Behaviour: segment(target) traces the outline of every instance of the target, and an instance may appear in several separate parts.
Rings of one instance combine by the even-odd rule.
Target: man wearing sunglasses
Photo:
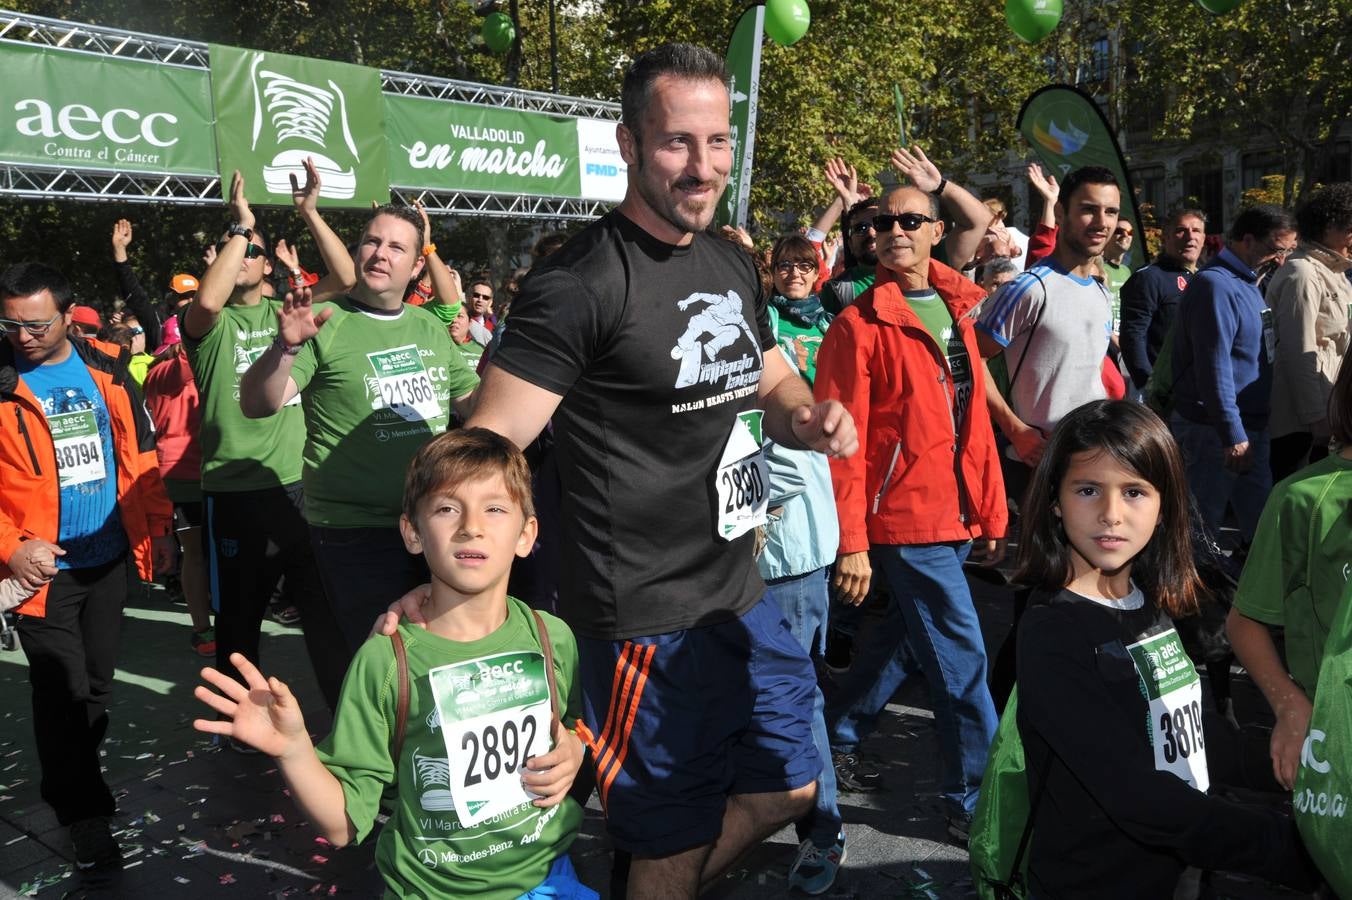
[[[890,156],[891,166],[911,185],[934,196],[942,215],[954,223],[932,255],[944,262],[962,269],[972,260],[992,219],[992,212],[970,192],[945,177],[919,146],[895,149]],[[820,296],[825,308],[834,315],[839,313],[872,284],[878,260],[876,253],[877,230],[872,225],[879,201],[867,197],[849,208],[842,224],[845,236],[845,273],[823,285]]]
[[[268,241],[246,199],[243,179],[236,173],[232,182],[229,206],[234,222],[216,245],[217,249],[191,303],[180,312],[180,331],[202,402],[202,484],[212,600],[216,610],[217,668],[230,673],[229,654],[239,651],[251,660],[257,658],[262,618],[279,576],[284,574],[287,603],[300,609],[307,648],[326,702],[334,708],[346,665],[340,639],[328,613],[301,509],[303,498],[301,482],[305,426],[298,400],[265,420],[246,419],[239,404],[242,373],[276,340],[279,302],[263,297],[263,286],[272,268],[267,252]],[[318,176],[307,163],[307,185],[297,188],[293,200],[315,239],[329,273],[316,290],[341,291],[355,280],[351,256],[317,211]]]
[[[877,234],[877,282],[831,323],[819,352],[814,392],[818,398],[838,397],[857,422],[867,422],[855,457],[830,460],[841,534],[833,586],[844,601],[858,606],[868,594],[874,566],[884,571],[891,596],[884,624],[859,641],[849,675],[826,710],[833,755],[853,755],[875,718],[906,674],[898,659],[908,632],[926,637],[910,641],[934,699],[943,773],[940,789],[952,836],[964,841],[998,719],[986,683],[986,653],[963,566],[975,545],[987,566],[1002,558],[1007,517],[1002,479],[985,402],[976,339],[968,313],[986,297],[983,289],[931,256],[944,233],[936,195],[911,185],[888,192],[872,220]]]
[[[51,267],[29,262],[10,267],[0,281],[0,486],[0,579],[13,577],[34,595],[16,610],[33,692],[33,724],[42,776],[40,792],[70,834],[79,869],[117,864],[121,852],[108,827],[116,803],[101,773],[99,747],[106,732],[123,606],[128,593],[129,561],[146,582],[173,566],[172,510],[157,467],[154,431],[139,392],[129,376],[117,345],[70,335],[72,296],[67,278]]]

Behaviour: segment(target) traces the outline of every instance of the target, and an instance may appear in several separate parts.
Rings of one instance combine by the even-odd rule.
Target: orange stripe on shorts
[[[647,679],[652,659],[655,653],[656,645],[649,645],[641,650],[642,660],[637,669],[637,676],[628,709],[623,719],[624,723],[618,746],[618,751],[608,772],[603,774],[603,770],[598,766],[598,785],[599,793],[603,806],[607,803],[609,790],[613,782],[621,770],[628,749],[630,736]]]

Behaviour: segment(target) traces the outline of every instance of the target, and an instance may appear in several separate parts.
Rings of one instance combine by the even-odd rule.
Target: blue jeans
[[[987,659],[980,625],[962,567],[970,551],[970,542],[917,545],[884,545],[871,548],[871,564],[887,578],[890,600],[884,620],[857,648],[850,672],[833,702],[828,717],[833,750],[853,750],[872,728],[888,699],[907,676],[907,644],[930,688],[942,765],[940,793],[952,814],[970,814],[974,809],[998,719],[987,685]]]
[[[829,602],[826,567],[801,576],[792,576],[767,582],[766,595],[779,605],[796,640],[810,656],[814,650],[824,652]],[[816,847],[824,849],[834,845],[843,822],[837,804],[837,789],[834,768],[830,763],[830,750],[824,716],[824,698],[819,686],[814,693],[812,724],[813,742],[823,762],[814,812],[798,826],[800,840],[810,837]]]
[[[1182,453],[1188,487],[1213,538],[1218,537],[1228,504],[1233,508],[1242,538],[1246,543],[1252,541],[1262,511],[1272,487],[1270,460],[1270,440],[1267,430],[1245,430],[1251,448],[1252,464],[1246,473],[1237,473],[1222,464],[1222,438],[1213,426],[1190,421],[1175,413],[1171,418],[1169,425]]]

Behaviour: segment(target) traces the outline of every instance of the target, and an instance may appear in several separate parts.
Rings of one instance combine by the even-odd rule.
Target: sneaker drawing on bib
[[[429,812],[451,810],[455,808],[450,788],[449,762],[446,757],[425,756],[414,750],[413,761],[415,773],[415,786],[419,792],[419,802],[422,809]]]
[[[266,121],[271,125],[270,136],[275,140],[276,152],[271,163],[263,168],[264,183],[271,194],[291,194],[291,176],[303,184],[306,179],[304,160],[311,157],[321,178],[320,196],[337,199],[353,199],[357,189],[356,164],[361,161],[348,121],[346,98],[341,88],[330,79],[325,86],[309,84],[282,73],[260,68],[264,56],[260,53],[255,56],[251,72],[251,82],[254,94],[254,112],[251,149],[257,151]],[[349,163],[346,167],[335,156]]]

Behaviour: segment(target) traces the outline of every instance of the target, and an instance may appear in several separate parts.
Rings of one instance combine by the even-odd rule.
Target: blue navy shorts
[[[621,641],[577,638],[584,700],[584,722],[579,732],[592,751],[597,771],[597,786],[612,840],[619,847],[641,857],[665,856],[712,842],[719,836],[729,794],[785,792],[809,785],[817,778],[823,765],[812,740],[811,721],[817,684],[812,664],[793,635],[777,604],[765,597],[740,617],[725,623]]]

